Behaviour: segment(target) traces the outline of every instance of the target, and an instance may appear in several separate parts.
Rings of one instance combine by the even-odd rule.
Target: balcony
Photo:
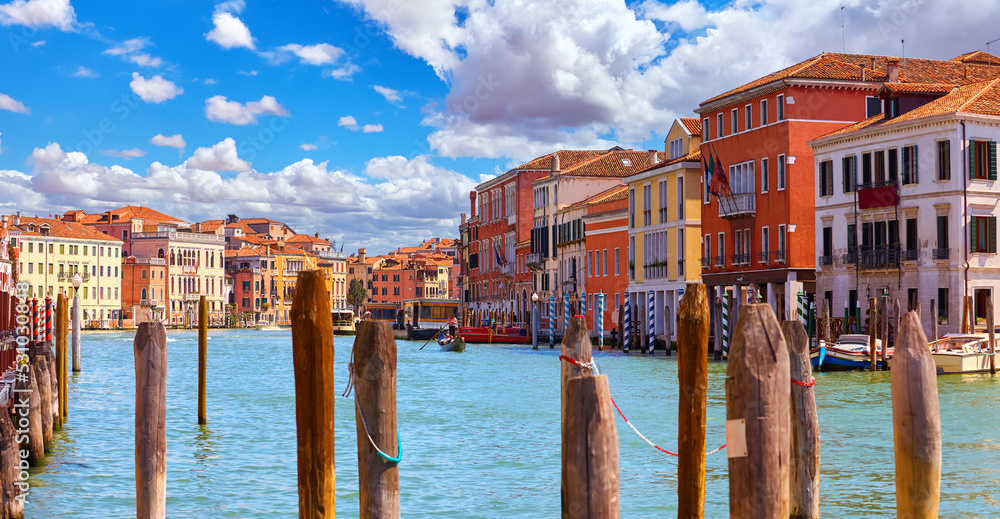
[[[202,294],[196,293],[189,293],[184,295],[183,300],[186,301],[191,302],[195,302],[199,300],[201,295]]]
[[[665,262],[658,262],[644,266],[644,279],[650,279],[663,278],[667,277],[667,268]]]
[[[730,257],[732,265],[741,265],[750,263],[750,254],[748,253],[746,254],[734,254]]]
[[[197,268],[195,266],[185,265],[186,266],[182,266],[182,273],[187,274],[194,274],[197,272]]]
[[[729,196],[719,197],[718,201],[719,209],[719,217],[723,218],[732,219],[756,215],[756,193],[745,193],[743,194],[736,194]]]
[[[295,270],[288,270],[286,269],[282,271],[282,275],[285,277],[297,277],[297,275],[299,271]]]
[[[701,260],[701,265],[703,269],[707,269],[710,268],[711,258],[709,257],[702,257]]]
[[[950,259],[950,248],[936,248],[932,250],[932,260],[946,260]]]
[[[818,262],[819,266],[824,267],[831,267],[833,264],[833,255],[824,255],[818,257]]]
[[[212,243],[224,244],[226,237],[219,235],[188,232],[164,231],[163,232],[137,233],[132,234],[132,240],[155,239],[167,239],[171,241],[189,242]]]
[[[901,253],[899,247],[892,247],[884,246],[879,248],[861,249],[859,262],[861,269],[895,269],[899,268]]]
[[[714,262],[713,262],[716,267],[724,267],[725,265],[725,257],[720,255],[721,256],[715,256],[714,258]]]
[[[916,261],[918,258],[918,250],[902,250],[902,261]]]
[[[510,262],[508,262],[503,265],[500,266],[500,272],[504,274],[511,275],[515,274],[514,273],[514,264]]]
[[[771,256],[774,262],[779,263],[785,263],[787,260],[787,255],[786,250],[781,250],[771,251]]]
[[[855,250],[854,252],[850,252],[842,256],[842,261],[844,265],[853,265],[857,264],[858,260],[858,254]]]
[[[862,184],[858,184],[857,189],[858,205],[859,209],[868,209],[884,207],[890,207],[898,205],[898,188],[895,179]]]
[[[541,252],[532,252],[527,254],[526,261],[527,266],[533,270],[537,270],[542,268],[544,264],[544,259]]]
[[[758,262],[761,264],[767,264],[770,256],[770,253],[767,251],[763,251],[759,253],[758,254]]]

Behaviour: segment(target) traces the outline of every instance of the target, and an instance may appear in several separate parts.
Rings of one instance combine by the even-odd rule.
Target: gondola
[[[438,339],[438,342],[441,347],[442,351],[464,352],[466,344],[461,336],[452,337],[448,336],[443,337]]]

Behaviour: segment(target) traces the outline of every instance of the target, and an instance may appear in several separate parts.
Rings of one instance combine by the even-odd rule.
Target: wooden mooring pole
[[[198,424],[207,424],[207,343],[208,321],[208,312],[207,297],[201,294],[199,301],[199,324],[198,347]]]
[[[938,313],[936,307],[936,302],[933,298],[930,303],[930,308],[932,328],[932,334],[933,336],[932,341],[935,341],[939,338],[938,333]],[[898,321],[901,325],[901,315]],[[897,331],[899,328],[897,325]]]
[[[68,420],[68,386],[67,373],[69,366],[68,357],[69,347],[67,338],[65,334],[62,341],[57,342],[58,349],[55,351],[58,385],[58,400],[60,404],[61,424],[65,424]],[[74,326],[77,326],[77,319],[78,315],[74,313]],[[79,342],[79,334],[74,334],[74,340]],[[69,307],[67,299],[65,305],[68,314]],[[64,325],[64,332],[68,330],[68,323]]]
[[[703,518],[705,493],[705,462],[708,352],[709,312],[706,287],[702,284],[688,284],[683,297],[678,306],[677,343],[678,349],[679,404],[678,415],[679,432],[678,437],[678,518]]]
[[[53,349],[54,358],[52,374],[57,376],[53,386],[55,400],[52,412],[54,415],[54,423],[56,428],[62,429],[63,424],[62,419],[61,404],[62,400],[59,394],[58,365],[58,352],[66,347],[68,336],[68,326],[69,308],[67,299],[65,295],[60,294],[56,300],[55,346]]]
[[[50,374],[49,363],[43,350],[39,348],[39,354],[34,356],[34,366],[32,366],[32,376],[38,377],[38,384],[40,396],[40,411],[42,426],[43,443],[46,452],[50,452],[52,440],[54,420],[54,416],[51,411],[52,407],[52,400],[58,396],[49,389],[52,387]]]
[[[299,519],[322,519],[335,517],[335,507],[334,412],[335,404],[333,331],[329,298],[326,291],[323,273],[317,269],[298,272],[296,291],[293,297],[291,313],[297,435],[299,508]]]
[[[17,441],[17,428],[27,429],[18,425],[22,419],[27,426],[27,419],[19,412],[20,408],[16,408],[10,419],[0,419],[0,517],[12,519],[24,519],[24,501],[18,498],[27,482],[28,468],[27,460],[21,458]],[[15,400],[15,406],[19,403],[21,395],[14,393],[11,398]],[[22,481],[21,474],[23,470],[25,477]]]
[[[770,306],[766,304],[748,304],[741,309],[729,354],[726,383],[727,431],[727,446],[729,473],[729,501],[731,518],[784,518],[789,516],[790,384],[789,355],[781,329]]]
[[[989,359],[990,367],[990,373],[996,375],[995,353],[996,349],[995,342],[994,315],[993,297],[991,292],[991,296],[987,300],[987,323],[988,331],[989,351],[990,355]]]
[[[360,516],[367,518],[400,518],[399,468],[398,463],[402,453],[397,424],[396,385],[397,347],[391,328],[387,322],[367,321],[359,324],[354,345],[354,383],[359,476]],[[389,459],[380,455],[373,446],[372,442],[380,448]]]
[[[881,367],[884,371],[887,367],[884,363],[885,351],[888,347],[889,341],[889,312],[890,304],[888,296],[884,296],[881,314],[881,332],[882,338],[881,353],[883,362],[879,364],[879,359],[876,357],[876,367]]]
[[[584,372],[580,366],[566,361],[560,361],[561,399],[561,443],[564,451],[561,463],[561,495],[563,516],[567,517],[568,508],[566,483],[567,479],[567,457],[565,453],[567,430],[567,395],[566,382],[571,377],[579,376]],[[587,338],[585,318],[580,317],[571,317],[569,327],[565,332],[561,344],[561,355],[577,361],[582,364],[589,364],[592,360],[592,348]]]
[[[817,412],[813,387],[814,380],[812,376],[808,340],[804,327],[799,321],[784,321],[781,326],[788,350],[791,380],[802,384],[791,383],[790,415],[791,419],[790,470],[790,487],[789,517],[795,519],[819,519],[820,455],[820,438]]]
[[[939,506],[942,446],[940,414],[935,364],[918,316],[915,312],[909,312],[902,318],[900,338],[894,353],[891,377],[893,424],[896,472],[895,477],[897,517],[920,519],[936,518]]]
[[[562,515],[563,519],[617,519],[620,513],[619,496],[619,463],[618,440],[607,375],[584,375],[569,378],[566,382],[566,395],[567,403],[564,421],[566,432],[562,446],[562,455],[566,469],[564,484],[565,491]]]
[[[876,371],[876,345],[878,324],[877,303],[877,298],[869,297],[869,347],[870,371]]]
[[[166,481],[165,477],[167,448],[165,424],[166,414],[167,352],[166,332],[162,323],[141,323],[138,328],[134,341],[136,380],[135,437],[136,497],[137,519],[165,519]]]

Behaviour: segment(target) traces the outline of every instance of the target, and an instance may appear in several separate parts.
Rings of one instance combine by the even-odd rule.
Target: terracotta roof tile
[[[610,178],[623,178],[631,175],[651,165],[664,162],[665,152],[655,152],[658,162],[650,162],[649,151],[615,150],[577,165],[571,168],[563,168],[559,176],[601,177]]]
[[[333,245],[327,240],[323,239],[313,236],[305,234],[297,234],[290,237],[286,240],[286,243],[314,243],[324,245]]]
[[[570,205],[566,207],[563,211],[570,209],[578,208],[592,204],[623,199],[627,198],[628,192],[628,186],[624,185],[615,186],[585,199]]]
[[[995,65],[1000,65],[1000,57],[981,51],[968,52],[950,60],[955,62]]]
[[[184,224],[187,222],[147,207],[130,205],[121,208],[109,210],[113,217],[110,223],[119,222],[124,223],[136,219],[141,219],[162,224]],[[85,224],[108,223],[107,219],[108,211],[100,213],[79,215],[81,211],[77,213],[79,221]]]
[[[76,239],[96,240],[114,242],[118,244],[122,244],[122,241],[86,225],[73,222],[66,222],[55,219],[22,216],[19,225],[14,227],[21,231],[23,235],[41,236],[46,235],[40,231],[41,227],[45,225],[49,225],[48,236]],[[28,230],[31,228],[37,229],[33,231]]]
[[[688,132],[692,135],[700,135],[702,132],[702,123],[701,119],[697,118],[680,118],[681,123],[684,125]]]
[[[906,93],[923,94],[947,94],[957,87],[949,83],[907,83],[893,82],[891,83],[885,83],[878,93],[879,94],[885,93],[896,94]]]
[[[564,169],[572,167],[580,163],[594,158],[609,152],[609,150],[560,150],[534,159],[513,169],[514,170],[550,170],[553,155],[558,154],[560,162],[560,168]]]

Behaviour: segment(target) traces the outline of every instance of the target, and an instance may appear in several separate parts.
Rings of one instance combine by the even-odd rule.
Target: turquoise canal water
[[[404,456],[400,469],[402,516],[439,518],[558,517],[560,502],[558,353],[544,346],[536,352],[525,346],[471,345],[465,354],[441,353],[431,345],[419,352],[420,343],[400,341],[398,351],[398,409]],[[289,331],[223,330],[209,332],[209,425],[197,426],[196,331],[169,331],[167,510],[170,518],[297,518],[296,453],[293,376]],[[83,335],[83,372],[70,378],[69,424],[56,437],[47,465],[33,471],[27,518],[134,518],[134,365],[131,334],[94,332]],[[819,374],[816,387],[822,442],[822,514],[829,517],[894,517],[894,469],[888,373]],[[986,375],[938,377],[943,428],[942,517],[1000,517],[1000,380]],[[601,371],[609,376],[612,394],[630,420],[653,441],[673,451],[677,437],[676,357],[594,353]],[[676,460],[649,447],[619,418],[617,423],[620,446],[620,496],[622,517],[673,517],[676,512]],[[358,517],[355,423],[352,400],[338,399],[336,414],[338,516]],[[707,458],[706,517],[725,517],[728,513],[727,461],[724,450]],[[724,443],[724,364],[710,363],[708,441],[711,449]],[[344,388],[353,338],[336,339],[337,392]]]

